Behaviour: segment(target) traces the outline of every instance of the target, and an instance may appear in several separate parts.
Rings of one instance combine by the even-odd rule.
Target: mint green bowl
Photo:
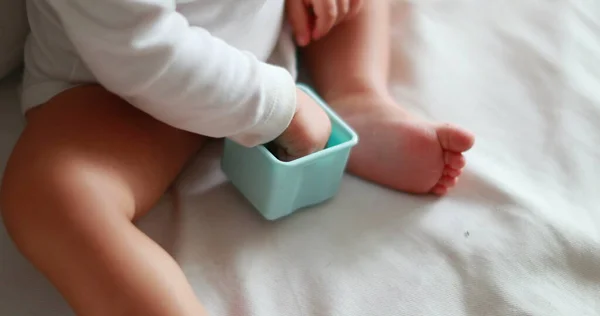
[[[332,126],[332,132],[326,148],[318,152],[290,162],[284,162],[278,159],[263,145],[251,148],[244,147],[228,139],[225,140],[224,154],[221,162],[221,166],[226,175],[232,183],[253,206],[268,220],[274,220],[288,215],[297,210],[324,202],[337,194],[347,163],[351,148],[357,144],[358,138],[355,132],[339,117],[309,88],[303,85],[297,85],[316,101],[328,113]]]

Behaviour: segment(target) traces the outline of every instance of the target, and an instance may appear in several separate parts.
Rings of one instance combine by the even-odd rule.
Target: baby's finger
[[[354,16],[362,9],[364,1],[362,0],[349,0],[350,4],[350,9],[346,17],[344,18],[350,18]]]
[[[306,46],[310,42],[311,36],[311,20],[308,8],[304,3],[304,0],[286,0],[286,9],[288,20],[293,29],[297,45],[302,46]]]
[[[315,28],[312,35],[313,39],[317,40],[327,34],[335,24],[337,20],[338,15],[337,0],[322,0],[313,2],[313,9],[316,17]]]
[[[350,4],[351,0],[337,0],[338,14],[337,21],[336,19],[336,24],[342,22],[345,18],[350,12],[351,8]]]
[[[294,158],[289,155],[288,154],[286,150],[280,147],[278,147],[276,157],[281,161],[288,162],[294,160]]]

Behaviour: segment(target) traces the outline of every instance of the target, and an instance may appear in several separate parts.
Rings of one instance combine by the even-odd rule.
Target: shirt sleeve
[[[273,140],[286,129],[295,113],[296,103],[296,92],[294,79],[288,70],[259,61],[251,54],[238,49],[213,36],[203,28],[191,26],[183,15],[177,12],[174,0],[47,0],[57,13],[70,39],[83,60],[99,82],[109,90],[125,99],[138,108],[159,120],[180,129],[211,137],[228,137],[244,146],[253,146]]]

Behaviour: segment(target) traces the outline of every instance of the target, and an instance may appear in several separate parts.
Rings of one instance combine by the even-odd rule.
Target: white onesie
[[[287,127],[293,116],[296,107],[294,46],[290,33],[284,30],[284,0],[26,0],[32,33],[28,39],[25,56],[25,72],[22,101],[24,111],[43,103],[62,91],[80,84],[99,83],[157,119],[175,127],[211,137],[228,137],[244,145],[251,146],[271,141]]]

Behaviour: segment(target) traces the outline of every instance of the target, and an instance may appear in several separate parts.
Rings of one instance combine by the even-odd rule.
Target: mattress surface
[[[468,166],[458,187],[449,196],[440,199],[393,192],[346,175],[339,194],[334,200],[277,222],[265,222],[235,190],[219,170],[220,144],[211,144],[180,178],[173,191],[138,225],[176,258],[211,315],[298,316],[302,315],[347,316],[441,315],[450,316],[519,315],[600,315],[600,37],[600,3],[591,1],[504,0],[500,1],[424,0],[394,6],[393,89],[398,101],[423,117],[462,124],[477,135],[476,147],[467,154]],[[72,315],[63,299],[16,251],[4,229],[0,227],[0,315]],[[16,101],[16,76],[0,83],[0,163],[2,167],[23,125]]]

